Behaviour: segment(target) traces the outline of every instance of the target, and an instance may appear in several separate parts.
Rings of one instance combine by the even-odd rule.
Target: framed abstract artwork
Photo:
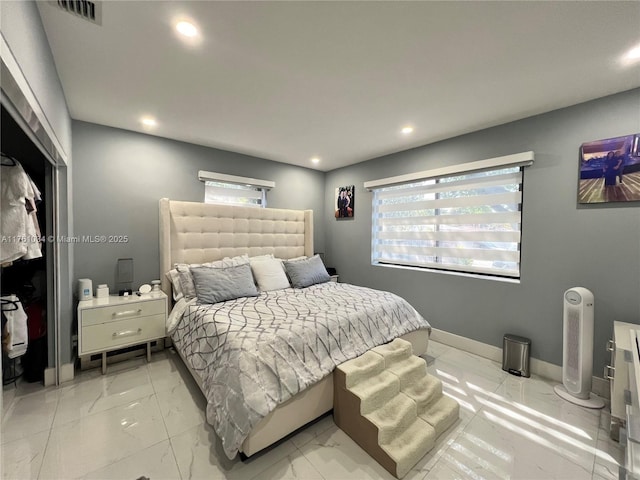
[[[598,203],[640,201],[640,133],[583,143],[580,148],[580,175],[578,193],[578,203],[591,204]]]

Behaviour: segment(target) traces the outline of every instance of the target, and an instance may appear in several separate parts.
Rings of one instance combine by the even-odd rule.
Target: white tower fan
[[[582,287],[575,287],[568,290],[564,293],[563,324],[563,361],[562,374],[563,384],[554,386],[555,392],[564,399],[581,406],[589,408],[604,408],[604,400],[591,395],[593,358],[594,312],[594,297],[591,291]]]

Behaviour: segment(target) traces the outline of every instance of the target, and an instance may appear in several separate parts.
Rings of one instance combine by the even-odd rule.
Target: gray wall
[[[342,281],[393,291],[405,297],[437,328],[499,347],[505,332],[532,338],[532,356],[557,365],[562,365],[562,317],[563,291],[574,286],[584,286],[595,294],[594,375],[601,377],[606,358],[604,344],[611,334],[613,320],[640,324],[640,212],[638,203],[600,206],[581,206],[577,205],[578,151],[583,142],[640,132],[640,88],[631,91],[365,162],[328,173],[325,180],[325,208],[330,213],[333,207],[335,186],[356,185],[356,210],[354,220],[337,220],[325,214],[327,263],[336,266]],[[524,185],[521,284],[516,284],[423,271],[405,270],[371,265],[371,194],[363,189],[363,182],[391,176],[530,150],[535,152],[536,162],[524,172]]]
[[[129,244],[76,244],[74,279],[86,277],[114,288],[116,258],[134,257],[135,261],[134,287],[158,277],[158,198],[165,197],[181,200],[202,201],[204,185],[196,179],[198,169],[274,180],[277,186],[268,196],[269,206],[280,208],[312,208],[315,213],[316,251],[325,251],[327,265],[337,267],[342,281],[393,291],[408,299],[436,328],[501,347],[503,333],[514,333],[532,338],[532,356],[558,365],[562,363],[562,293],[572,286],[583,286],[593,291],[596,299],[594,374],[600,376],[605,362],[604,342],[610,337],[613,320],[640,323],[640,213],[637,203],[584,206],[577,205],[578,151],[581,142],[640,132],[640,88],[631,91],[325,173],[247,156],[82,122],[73,122],[74,170],[73,174],[75,231],[76,235],[125,234],[130,236]],[[525,171],[522,252],[522,281],[518,284],[428,272],[371,266],[370,258],[371,230],[371,195],[363,189],[363,181],[520,152],[534,150],[537,161]],[[333,219],[335,186],[356,184],[356,216],[351,221]]]
[[[71,119],[68,111],[64,94],[35,1],[0,1],[1,32],[10,50],[45,116],[67,157],[67,166],[58,168],[59,236],[73,235],[73,219],[70,213],[72,202],[72,190],[69,182],[72,164]],[[62,364],[72,359],[70,328],[73,308],[72,293],[73,247],[67,244],[61,244],[59,257],[60,301],[59,307],[61,334],[60,357]],[[49,366],[54,366],[53,335],[49,335]]]
[[[116,259],[130,257],[134,259],[134,288],[159,278],[158,200],[163,197],[178,200],[203,202],[205,185],[197,179],[198,169],[275,181],[276,187],[267,194],[268,206],[275,208],[313,209],[315,217],[315,251],[324,251],[324,236],[322,230],[324,183],[324,174],[317,171],[239,154],[88,123],[73,121],[74,170],[73,175],[74,201],[73,215],[76,235],[129,235],[129,242],[121,244],[101,244],[75,243],[75,282],[79,278],[92,278],[94,286],[104,282],[114,291]]]

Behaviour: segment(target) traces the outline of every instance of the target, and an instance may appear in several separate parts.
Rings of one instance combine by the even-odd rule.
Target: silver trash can
[[[530,354],[531,340],[527,338],[510,334],[505,334],[503,338],[503,358],[502,369],[514,375],[526,377],[530,377],[530,368],[529,364]]]

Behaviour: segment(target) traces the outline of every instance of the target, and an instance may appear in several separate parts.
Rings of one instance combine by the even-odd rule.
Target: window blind
[[[523,166],[502,166],[497,168],[426,179],[388,186],[373,187],[372,263],[420,267],[520,278],[520,255]]]
[[[244,185],[213,181],[205,181],[205,203],[212,203],[242,206],[261,207],[266,207],[266,190],[260,187],[252,185]]]
[[[266,207],[266,194],[268,190],[275,187],[275,182],[271,181],[206,171],[199,170],[197,178],[205,183],[205,195],[204,202],[239,206]]]

